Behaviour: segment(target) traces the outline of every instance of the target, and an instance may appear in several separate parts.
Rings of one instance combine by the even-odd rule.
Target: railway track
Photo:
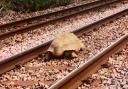
[[[100,0],[102,1],[97,1],[90,3],[77,6],[76,6],[62,10],[50,13],[43,15],[38,16],[26,19],[13,22],[5,24],[0,25],[0,39],[2,39],[8,37],[17,33],[25,32],[29,30],[35,29],[46,25],[52,23],[53,23],[59,20],[65,19],[78,14],[87,12],[89,10],[100,7],[107,6],[107,5],[112,3],[119,2],[119,0]]]
[[[108,47],[100,53],[99,53],[88,61],[80,66],[80,67],[74,70],[64,78],[53,85],[48,89],[76,89],[80,84],[81,86],[82,81],[87,79],[88,78],[100,68],[101,66],[102,65],[106,63],[108,59],[107,58],[111,56],[111,55],[115,53],[121,49],[122,49],[123,46],[127,44],[128,40],[128,34],[126,34],[126,35],[122,37],[117,41],[110,46]]]
[[[83,27],[86,25],[88,25],[97,21],[113,14],[117,12],[119,12],[123,10],[128,6],[127,2],[122,2],[122,1],[118,3],[111,4],[107,6],[100,8],[99,9],[94,11],[95,10],[88,11],[88,13],[84,13],[81,15],[74,16],[70,18],[66,19],[66,21],[63,21],[63,20],[50,25],[39,28],[34,30],[19,34],[14,34],[16,35],[7,38],[3,40],[0,40],[0,55],[1,59],[4,59],[11,56],[19,53],[23,51],[28,50],[32,48],[48,41],[52,39],[54,39],[55,35],[60,34],[66,32],[70,32]]]
[[[0,74],[1,74],[15,67],[17,68],[20,67],[19,65],[31,60],[31,59],[35,58],[39,55],[43,53],[45,53],[45,51],[48,47],[50,45],[51,41],[48,42],[32,49],[26,51],[22,53],[6,59],[1,60],[0,63],[0,70],[1,70]],[[122,11],[112,15],[108,17],[102,19],[82,28],[78,29],[74,31],[73,32],[78,35],[80,36],[82,35],[79,35],[85,33],[85,36],[86,34],[85,32],[91,31],[92,29],[97,30],[95,29],[101,26],[106,23],[108,23],[116,19],[125,15],[126,13],[127,15],[127,9],[126,9]],[[47,64],[47,66],[43,66],[37,67],[37,69],[38,71],[38,68],[43,67],[44,69],[48,69],[48,68],[52,70],[52,68],[51,64]],[[50,85],[53,84],[53,82],[45,80],[46,81],[40,81],[47,84],[48,82]],[[72,70],[76,67],[69,66],[68,69],[70,73],[71,71]],[[60,69],[64,70],[68,68],[66,67],[62,67],[61,69],[61,66]],[[18,81],[20,82],[19,85],[21,84],[21,86],[24,81]],[[33,84],[33,82],[29,81],[27,82],[32,84],[29,85]],[[56,66],[57,69],[60,66]],[[34,67],[30,68],[33,69],[33,68]],[[26,84],[28,83],[26,82],[25,82]],[[34,82],[36,82],[35,80]],[[127,36],[126,37],[127,39]],[[62,62],[63,64],[63,61]],[[55,79],[56,81],[56,78]],[[17,84],[17,81],[16,82]]]
[[[1,74],[15,67],[15,65],[24,63],[28,61],[33,58],[37,57],[40,53],[45,52],[45,51],[49,46],[52,40],[49,41],[33,48],[29,50],[22,52],[11,57],[5,59],[1,59],[0,62],[0,67],[1,65],[0,70],[1,68],[0,74]],[[78,29],[72,32],[76,34],[77,34],[77,35],[86,31],[89,31],[91,29],[95,29],[95,27],[101,26],[103,23],[114,20],[114,19],[118,18],[123,15],[127,14],[127,12],[128,10],[126,9],[122,11],[112,15],[108,17],[102,19],[86,26],[82,28]]]
[[[31,60],[32,59],[36,57],[41,53],[45,52],[45,51],[49,45],[51,41],[47,43],[46,43],[35,48],[27,51],[21,54],[16,55],[10,58],[2,60],[0,63],[1,74],[15,67],[15,64],[17,68],[19,64],[22,64],[26,62]],[[114,15],[101,20],[90,25],[85,27],[86,28],[82,28],[76,31],[73,32],[78,35],[79,34],[83,34],[84,31],[85,33],[88,29],[88,31],[94,28],[96,28],[102,25],[100,24],[103,23],[101,24],[106,23],[120,17],[120,16],[124,15],[124,12],[126,15],[127,10],[124,10],[122,14],[120,13],[118,13]],[[46,69],[48,68],[52,69],[52,65],[51,67],[49,66],[48,65],[51,65],[49,64],[46,65],[48,66],[44,67],[45,66],[41,66],[45,69],[46,68]],[[40,81],[47,84],[48,83],[50,84],[54,84],[52,82],[50,83],[49,82],[48,80],[47,83],[45,82],[47,81]],[[68,68],[71,68],[69,71],[73,70],[75,68],[73,67],[68,66],[70,67]],[[65,68],[63,67],[61,68],[59,68],[65,70]],[[27,81],[32,84],[34,84],[30,81]],[[127,36],[127,33],[125,37],[127,38],[128,34]],[[19,83],[22,84],[22,81]],[[58,68],[58,66],[55,67]],[[37,70],[39,68],[38,66]]]

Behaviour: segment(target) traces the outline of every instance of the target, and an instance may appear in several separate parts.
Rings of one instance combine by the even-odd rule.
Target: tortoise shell
[[[51,54],[58,57],[61,56],[66,52],[71,53],[69,52],[73,53],[71,52],[77,53],[82,49],[86,48],[85,47],[81,41],[75,34],[71,33],[65,33],[67,34],[60,35],[55,38],[51,44],[47,51],[48,52],[53,53]]]

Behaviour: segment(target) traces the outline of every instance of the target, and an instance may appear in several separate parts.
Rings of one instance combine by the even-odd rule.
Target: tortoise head
[[[64,56],[68,58],[76,58],[77,57],[77,53],[73,50],[68,50],[64,52]]]

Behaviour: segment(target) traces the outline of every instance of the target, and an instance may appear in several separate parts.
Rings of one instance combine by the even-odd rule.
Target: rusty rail
[[[38,20],[43,18],[47,18],[51,16],[56,15],[61,13],[62,15],[62,13],[71,12],[67,14],[63,16],[63,14],[61,17],[61,15],[58,17],[47,21],[36,23],[21,27],[22,28],[15,29],[11,31],[10,31],[0,34],[0,39],[3,39],[13,35],[17,33],[25,32],[30,30],[38,28],[48,24],[53,23],[59,20],[65,19],[75,15],[84,13],[92,9],[97,9],[101,7],[106,6],[113,3],[118,2],[120,1],[118,0],[101,0],[94,2],[90,3],[77,6],[62,10],[58,11],[43,15],[38,16],[31,18],[26,19],[14,22],[1,25],[0,24],[0,28],[4,28],[10,26],[14,27],[19,24],[24,24],[22,23],[29,22],[34,20]],[[76,11],[72,13],[71,13],[75,8],[76,10]],[[80,8],[84,8],[85,9],[80,9]]]
[[[0,74],[5,73],[5,72],[10,70],[16,67],[14,66],[20,64],[24,64],[24,63],[29,61],[38,56],[39,54],[44,53],[49,46],[52,40],[48,41],[50,42],[44,43],[42,44],[29,50],[23,52],[19,54],[18,54],[6,59],[0,60]],[[76,33],[74,34],[79,35],[85,32],[96,28],[102,25],[103,24],[108,23],[108,22],[116,19],[128,13],[128,9],[126,9],[122,11],[117,13],[105,18],[101,19],[100,20],[86,26],[82,28],[78,29],[75,31],[72,32],[74,33]]]

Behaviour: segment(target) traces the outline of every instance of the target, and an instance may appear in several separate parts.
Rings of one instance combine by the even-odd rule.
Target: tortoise
[[[78,52],[82,50],[84,50],[85,46],[84,45],[81,41],[75,34],[71,33],[65,33],[65,34],[57,36],[52,42],[50,46],[47,51],[49,54],[50,56],[51,54],[53,58],[53,56],[56,57],[69,57],[73,58],[77,57]]]

